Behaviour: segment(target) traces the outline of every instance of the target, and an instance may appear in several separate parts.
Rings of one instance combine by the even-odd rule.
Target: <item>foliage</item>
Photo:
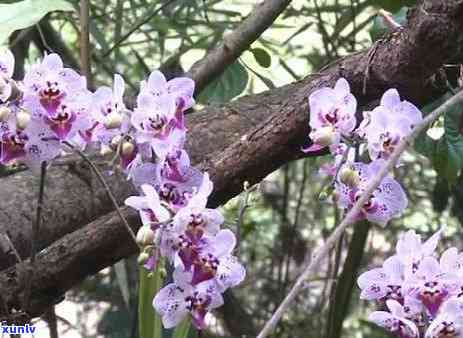
[[[417,142],[415,146],[416,150],[429,158],[433,165],[439,176],[447,181],[450,185],[454,185],[460,172],[463,167],[463,136],[461,133],[461,114],[463,110],[463,107],[457,106],[446,113],[443,124],[444,133],[442,137],[437,140],[432,139],[430,136],[423,134]]]
[[[9,36],[16,30],[27,28],[35,24],[47,14],[47,13],[55,11],[73,11],[73,8],[70,3],[64,0],[25,0],[9,4],[0,4],[0,44],[6,44]]]

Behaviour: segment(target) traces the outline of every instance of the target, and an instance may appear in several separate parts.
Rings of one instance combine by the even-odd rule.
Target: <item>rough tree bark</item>
[[[299,147],[305,142],[308,131],[307,95],[319,86],[332,85],[341,75],[351,83],[353,92],[363,104],[377,99],[386,88],[397,87],[403,96],[418,104],[427,103],[440,89],[435,87],[434,74],[457,53],[458,42],[463,41],[463,0],[430,0],[419,2],[418,6],[410,12],[408,25],[375,44],[370,50],[343,58],[299,82],[261,94],[243,98],[222,107],[210,107],[188,119],[190,131],[188,148],[197,164],[209,171],[215,184],[211,205],[219,205],[240,192],[244,181],[257,182],[282,164],[302,156]],[[52,186],[47,188],[47,211],[43,217],[54,236],[41,238],[42,247],[65,233],[69,233],[41,252],[37,260],[38,268],[33,280],[33,305],[30,311],[33,316],[39,314],[58,296],[87,276],[136,251],[114,213],[100,218],[80,229],[78,225],[91,219],[85,211],[90,210],[89,191],[77,184],[78,178],[68,172],[63,173],[53,169],[50,174]],[[24,223],[30,223],[31,201],[34,195],[34,180],[29,173],[21,173],[2,180],[2,192],[7,196],[15,197],[0,201],[0,209],[10,224],[2,224],[1,232],[21,228],[22,241],[15,241],[24,253],[27,247],[27,235]],[[20,269],[16,266],[5,270],[0,276],[0,291],[10,307],[18,307],[19,296],[22,292]],[[97,199],[95,206],[100,213],[105,211],[108,204],[100,190],[95,187]],[[133,212],[124,209],[135,230],[139,222]],[[113,180],[119,199],[127,196],[127,191]],[[56,200],[55,193],[63,189],[63,183],[69,190]],[[65,185],[67,180],[73,180],[75,184]],[[363,92],[364,80],[367,91]]]

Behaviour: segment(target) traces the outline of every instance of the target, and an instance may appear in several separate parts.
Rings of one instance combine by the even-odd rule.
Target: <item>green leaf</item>
[[[190,330],[191,324],[191,320],[188,316],[188,318],[184,319],[175,329],[173,333],[172,338],[188,338],[188,334]]]
[[[382,37],[391,30],[389,28],[385,23],[383,18],[379,16],[376,16],[373,22],[373,25],[370,30],[370,34],[372,41],[376,41]],[[406,24],[407,18],[408,7],[403,7],[398,11],[393,13],[393,17],[396,22],[402,25]]]
[[[448,111],[444,117],[444,134],[439,140],[434,140],[425,133],[421,133],[415,142],[415,149],[420,153],[424,155],[430,159],[434,168],[440,177],[446,179],[450,185],[454,185],[457,179],[459,173],[463,167],[463,136],[460,129],[461,123],[461,117],[463,109],[463,105],[457,105]]]
[[[431,197],[431,199],[434,211],[440,214],[448,207],[450,195],[449,183],[445,178],[437,177]]]
[[[229,101],[243,92],[247,85],[249,76],[247,71],[243,65],[238,61],[236,61],[227,68],[220,77],[208,85],[201,93],[198,98],[199,102],[204,103],[223,103]]]
[[[272,81],[268,78],[256,71],[250,67],[245,63],[242,61],[241,61],[244,66],[252,73],[258,77],[268,88],[269,89],[275,89],[276,87]]]
[[[6,44],[10,35],[17,30],[29,27],[37,23],[47,14],[54,11],[74,11],[73,7],[69,2],[62,0],[24,0],[22,1],[10,4],[0,4],[0,44]]]
[[[249,50],[253,53],[255,59],[260,66],[266,68],[270,67],[271,63],[271,57],[269,53],[265,50],[261,48],[254,48]]]
[[[130,295],[129,288],[128,283],[129,285],[126,266],[126,262],[125,260],[121,260],[115,264],[114,265],[114,269],[117,281],[118,284],[121,291],[122,296],[127,309],[130,309]]]
[[[163,284],[162,270],[163,265],[159,261],[156,271],[152,272],[148,272],[144,267],[140,267],[139,280],[139,305],[138,307],[139,333],[140,338],[162,338],[162,325],[160,316],[155,311],[152,305],[153,299],[154,297],[161,288]]]

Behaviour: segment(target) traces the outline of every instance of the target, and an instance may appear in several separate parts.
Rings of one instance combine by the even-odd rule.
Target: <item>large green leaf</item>
[[[126,265],[126,261],[125,260],[121,260],[115,264],[114,265],[114,269],[116,277],[117,282],[119,286],[124,302],[128,310],[129,308],[130,310],[130,295],[128,278]]]
[[[62,0],[23,0],[23,1],[7,4],[0,4],[0,44],[6,44],[10,35],[15,31],[19,29],[23,29],[31,26],[35,24],[47,14],[54,11],[74,11],[73,7],[69,2]]]
[[[201,93],[198,98],[199,102],[204,103],[223,103],[229,101],[243,92],[247,85],[248,81],[248,73],[244,66],[238,61],[236,61],[227,68],[220,77],[208,85]]]
[[[153,299],[154,297],[161,288],[163,283],[163,276],[160,261],[155,272],[148,272],[144,267],[140,267],[139,280],[139,304],[138,308],[139,332],[139,338],[162,338],[162,325],[160,316],[155,311],[152,305]]]
[[[434,140],[425,133],[422,133],[415,142],[415,149],[422,154],[428,157],[431,161],[434,168],[441,177],[446,179],[452,185],[455,183],[459,173],[463,166],[463,136],[460,129],[463,106],[457,105],[450,109],[446,114],[444,118],[444,134],[439,140]]]

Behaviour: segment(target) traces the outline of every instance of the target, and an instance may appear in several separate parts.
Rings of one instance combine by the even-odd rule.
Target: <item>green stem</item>
[[[358,270],[360,266],[363,257],[365,245],[367,240],[370,227],[369,223],[366,220],[355,225],[353,235],[349,247],[347,256],[344,264],[343,269],[338,281],[334,298],[331,305],[333,309],[332,315],[327,337],[332,338],[341,338],[343,323],[348,313],[350,301],[353,289],[354,288]]]
[[[28,310],[30,303],[30,299],[32,284],[32,280],[34,272],[34,268],[37,250],[38,244],[38,236],[41,223],[43,204],[45,183],[47,164],[46,162],[41,162],[41,167],[40,182],[38,196],[36,210],[36,215],[35,220],[32,225],[31,242],[31,247],[30,262],[28,268],[28,273],[26,277],[25,283],[24,302],[24,310]]]

